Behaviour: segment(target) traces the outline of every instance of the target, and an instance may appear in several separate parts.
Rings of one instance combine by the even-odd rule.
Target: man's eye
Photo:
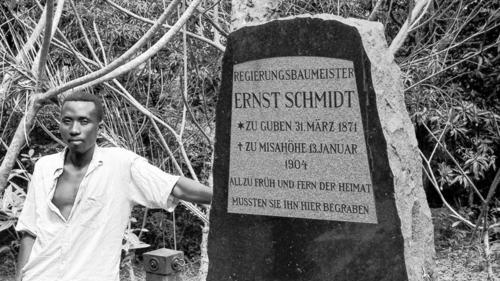
[[[71,122],[71,121],[67,119],[63,119],[65,120],[62,120],[62,123],[66,125],[70,124]]]
[[[85,125],[89,123],[87,119],[86,121],[85,119],[80,122],[82,125]]]

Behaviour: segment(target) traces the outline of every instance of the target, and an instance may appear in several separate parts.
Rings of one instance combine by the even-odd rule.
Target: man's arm
[[[183,200],[195,203],[202,204],[210,204],[212,197],[213,193],[212,189],[206,186],[195,181],[181,176],[174,187],[172,191],[172,195],[177,198]]]
[[[147,160],[141,157],[136,157],[133,161],[130,168],[132,183],[128,192],[130,198],[134,203],[153,208],[163,208],[170,211],[177,205],[174,199],[179,199],[200,204],[210,204],[212,197],[212,189],[197,182],[184,177],[174,176],[163,171],[157,167],[148,163]]]
[[[31,234],[27,232],[23,232],[23,235],[20,241],[20,249],[18,255],[17,262],[16,277],[15,281],[21,281],[22,279],[22,269],[27,262],[31,253],[32,248],[36,237]]]

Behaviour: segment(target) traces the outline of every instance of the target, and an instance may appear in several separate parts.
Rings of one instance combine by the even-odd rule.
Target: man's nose
[[[77,122],[74,122],[70,128],[70,134],[72,135],[76,135],[80,134],[80,128]]]

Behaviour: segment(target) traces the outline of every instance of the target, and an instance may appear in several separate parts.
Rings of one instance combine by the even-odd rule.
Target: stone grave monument
[[[230,34],[223,61],[222,80],[217,109],[214,178],[214,196],[210,219],[210,229],[208,245],[209,269],[207,281],[236,280],[262,280],[405,281],[424,280],[432,275],[433,236],[430,213],[421,184],[421,174],[415,135],[404,105],[399,70],[388,53],[381,24],[329,16],[288,18],[240,29]]]

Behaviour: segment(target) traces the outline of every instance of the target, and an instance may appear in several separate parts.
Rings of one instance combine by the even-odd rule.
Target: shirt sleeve
[[[141,157],[136,157],[131,164],[131,173],[132,183],[130,186],[129,194],[133,202],[150,208],[162,208],[171,212],[176,206],[179,200],[171,194],[174,187],[180,177],[169,174],[148,163],[147,160]]]
[[[38,165],[35,164],[35,168],[30,181],[28,187],[26,198],[24,202],[22,210],[17,222],[15,229],[18,232],[27,232],[32,235],[37,236],[36,217],[36,187],[40,179],[38,175],[39,173]]]

